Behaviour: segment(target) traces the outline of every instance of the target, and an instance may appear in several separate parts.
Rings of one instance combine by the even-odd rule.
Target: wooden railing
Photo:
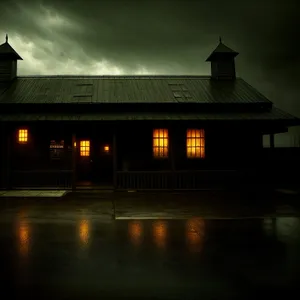
[[[72,186],[72,170],[13,170],[10,175],[10,183],[11,187],[36,187],[34,188],[44,187],[71,188]]]
[[[163,190],[180,189],[193,190],[205,188],[211,188],[221,186],[228,184],[236,184],[236,180],[238,180],[238,173],[234,170],[201,170],[197,171],[123,171],[117,171],[117,189],[121,189],[129,190],[127,189],[140,190],[153,190],[151,189]]]

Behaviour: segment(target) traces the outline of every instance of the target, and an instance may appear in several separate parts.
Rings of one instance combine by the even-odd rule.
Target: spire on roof
[[[233,58],[239,54],[239,53],[231,49],[224,44],[222,43],[222,39],[220,35],[219,39],[219,43],[217,47],[215,49],[210,55],[207,59],[206,61],[211,61],[217,59],[222,56],[223,57],[231,57]]]
[[[8,58],[18,60],[22,60],[22,59],[19,55],[11,46],[8,42],[8,35],[7,33],[5,37],[5,41],[4,43],[0,45],[0,59],[4,60],[3,59],[5,58],[6,59]]]

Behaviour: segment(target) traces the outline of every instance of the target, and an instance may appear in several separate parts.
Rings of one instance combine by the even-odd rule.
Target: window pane
[[[206,148],[202,147],[198,149],[200,149],[200,157],[203,158],[205,157],[205,149]]]
[[[168,145],[168,138],[165,138],[164,141],[164,147],[166,147],[167,149]]]
[[[164,146],[164,142],[163,138],[160,138],[159,141],[159,147],[163,147]]]

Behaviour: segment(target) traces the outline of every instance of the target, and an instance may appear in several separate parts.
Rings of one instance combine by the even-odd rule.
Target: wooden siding
[[[10,81],[16,77],[17,68],[16,67],[16,61],[12,60],[8,60],[8,61],[0,59],[0,82],[6,82]]]
[[[76,177],[77,181],[91,180],[97,184],[113,184],[113,173],[117,174],[115,183],[118,188],[146,189],[151,188],[170,189],[168,188],[190,189],[201,188],[206,185],[227,179],[235,180],[236,177],[220,176],[226,171],[252,167],[259,162],[262,146],[260,133],[252,128],[237,128],[233,126],[209,126],[202,122],[181,124],[176,123],[167,123],[162,121],[140,124],[128,122],[123,124],[102,122],[86,123],[44,123],[48,126],[35,126],[35,123],[15,124],[6,129],[11,141],[10,160],[10,173],[9,177],[11,186],[71,186],[72,174],[74,167],[72,163],[72,134],[76,133],[77,148],[76,163]],[[204,128],[206,138],[206,159],[186,159],[186,130],[190,128]],[[152,142],[153,128],[165,128],[169,130],[170,141],[169,158],[157,159],[153,157]],[[64,153],[60,160],[51,160],[49,147],[51,139],[59,141],[63,139],[65,143]],[[91,156],[86,158],[79,155],[79,140],[91,140]],[[17,140],[17,132],[18,128],[28,128],[28,144],[19,144]],[[110,149],[109,153],[100,152],[104,145],[109,145]],[[117,149],[113,149],[113,137],[115,133]],[[112,159],[114,151],[116,151],[116,159]]]
[[[234,79],[236,75],[235,74],[235,63],[233,58],[232,60],[224,61],[213,61],[212,64],[212,78],[217,79]]]

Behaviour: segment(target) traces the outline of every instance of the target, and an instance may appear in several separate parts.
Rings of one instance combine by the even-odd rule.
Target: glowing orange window
[[[86,156],[84,157],[90,156],[90,141],[86,141],[88,140],[84,141],[80,141],[80,156]]]
[[[190,158],[205,158],[205,134],[204,129],[188,129],[187,132],[186,141],[186,145],[187,157]]]
[[[18,142],[21,143],[27,143],[28,141],[28,130],[26,129],[19,129],[18,132]]]
[[[153,132],[153,156],[159,158],[168,157],[168,148],[169,144],[168,135],[168,130],[166,129],[154,129]]]

